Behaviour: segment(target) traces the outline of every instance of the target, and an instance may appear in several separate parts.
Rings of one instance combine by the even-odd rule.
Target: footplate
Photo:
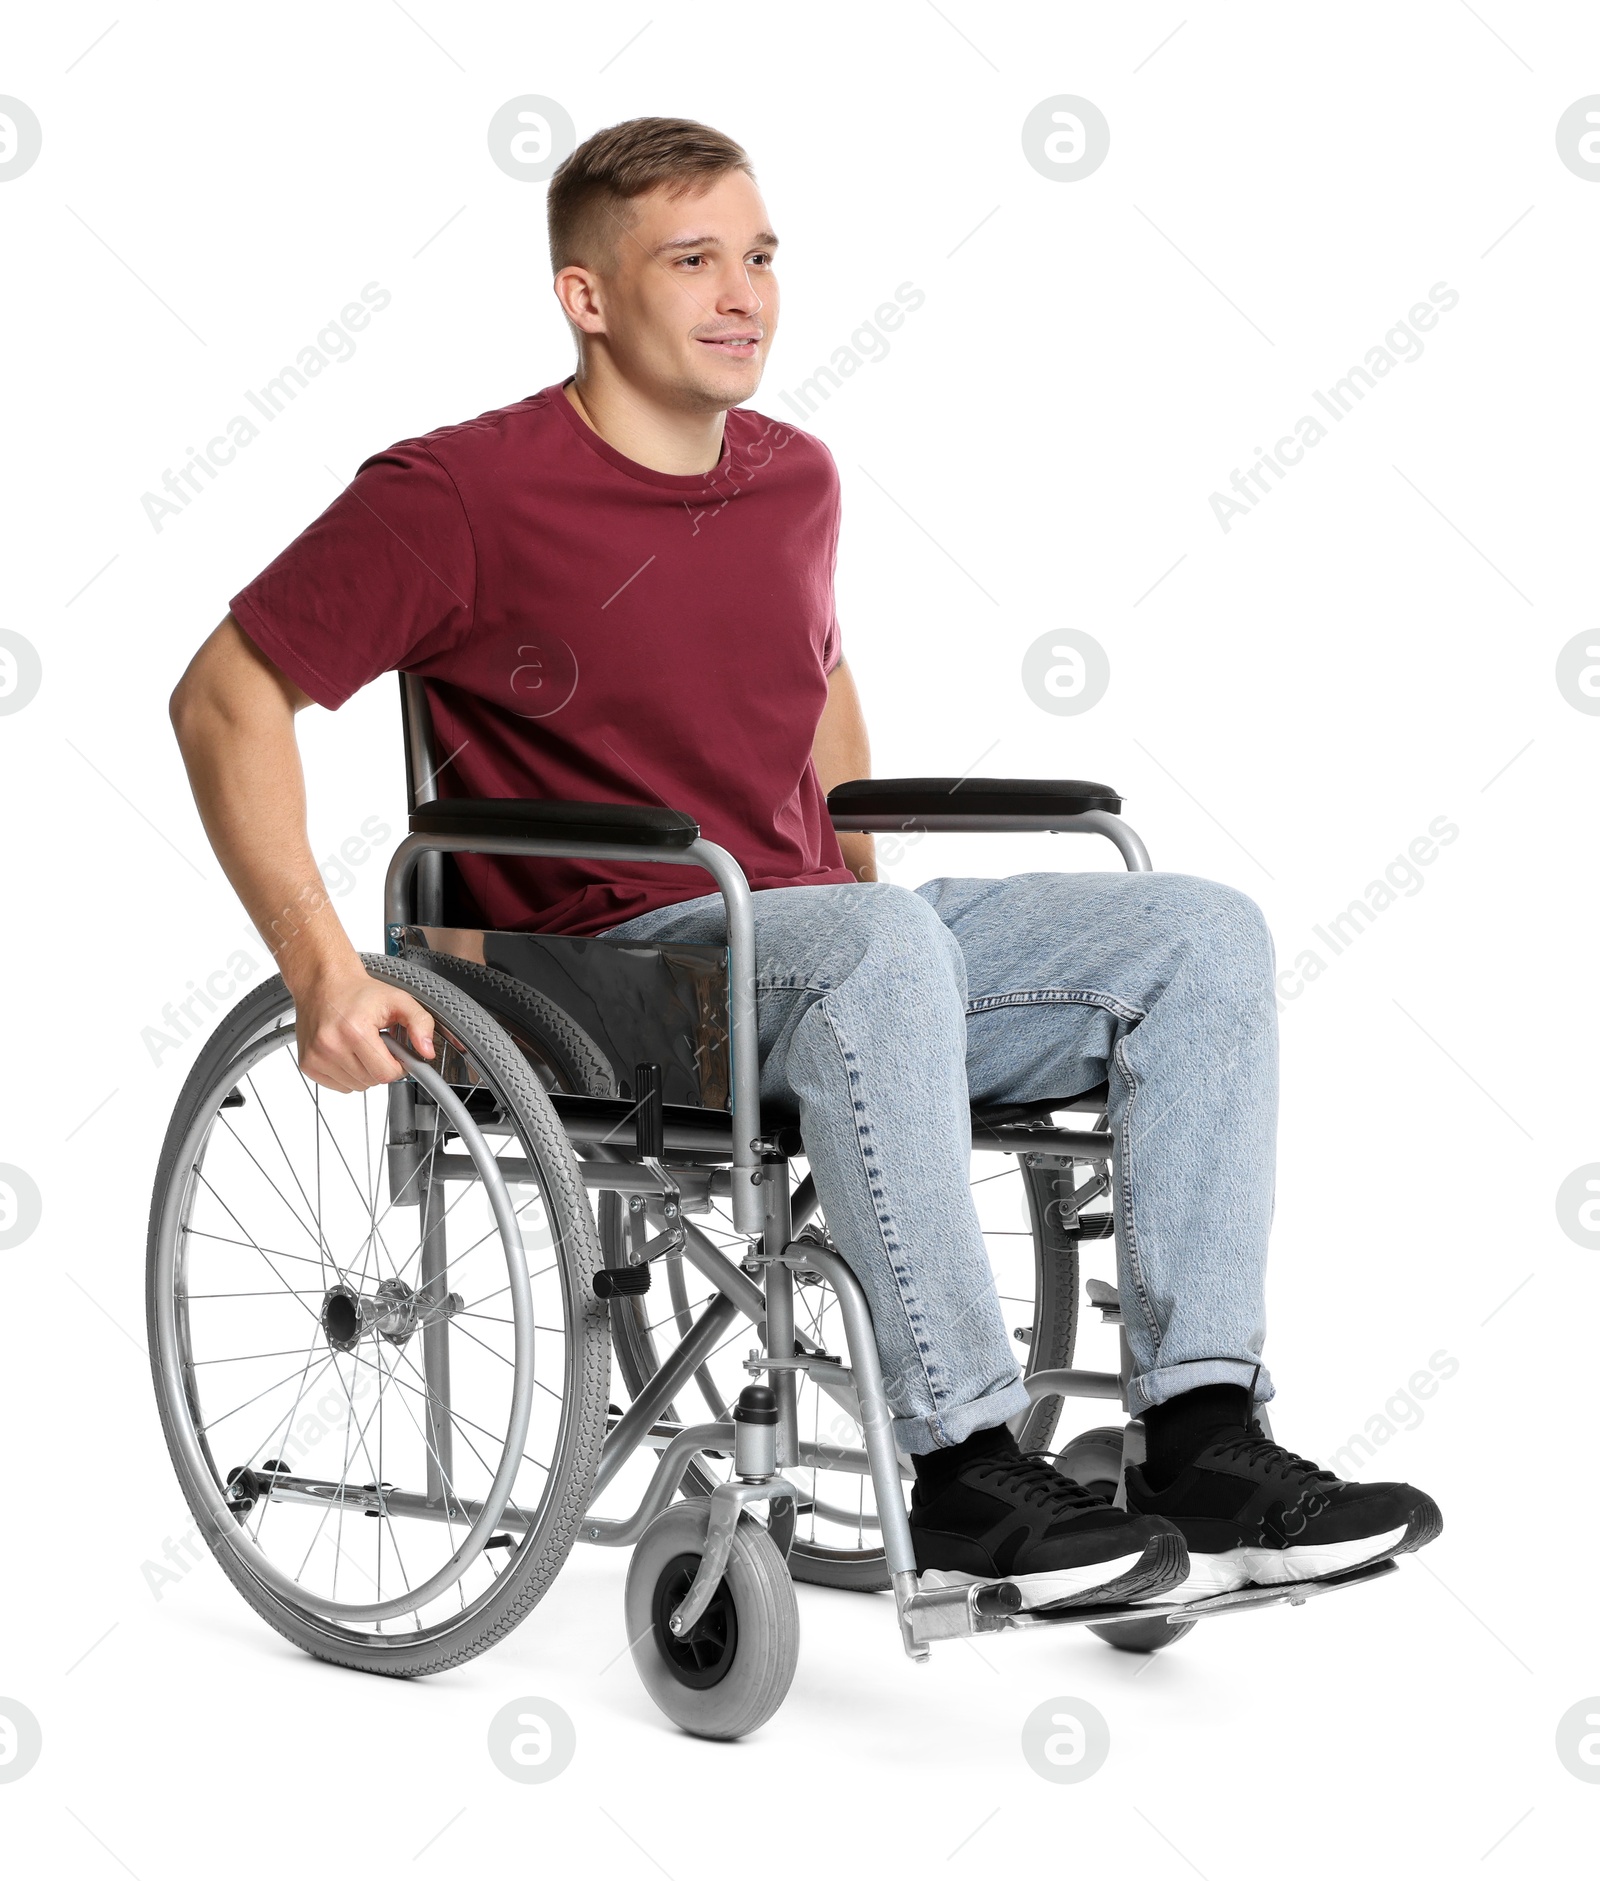
[[[1014,1582],[1000,1581],[909,1594],[900,1605],[909,1649],[924,1649],[934,1641],[1041,1626],[1100,1623],[1163,1618],[1173,1625],[1284,1604],[1299,1607],[1312,1597],[1375,1581],[1395,1572],[1398,1564],[1390,1558],[1337,1575],[1282,1584],[1256,1585],[1187,1602],[1154,1600],[1113,1605],[1080,1605],[1049,1610],[1021,1609],[1021,1593]]]

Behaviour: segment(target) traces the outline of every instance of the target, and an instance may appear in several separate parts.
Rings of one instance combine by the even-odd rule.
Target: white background
[[[0,725],[6,797],[6,1160],[38,1182],[43,1225],[3,1260],[0,1690],[41,1719],[44,1757],[0,1802],[14,1872],[466,1872],[500,1862],[682,1881],[712,1860],[780,1872],[1095,1873],[1533,1874],[1591,1847],[1599,1795],[1557,1761],[1557,1719],[1600,1687],[1592,1604],[1595,1255],[1561,1232],[1557,1185],[1600,1153],[1593,1099],[1594,719],[1563,700],[1555,659],[1593,620],[1595,226],[1600,193],[1557,160],[1556,119],[1600,84],[1600,18],[1579,5],[925,5],[529,7],[353,0],[341,5],[32,7],[7,21],[0,84],[39,115],[44,154],[1,192],[6,627],[40,649],[39,697]],[[1205,1627],[1149,1662],[1070,1631],[902,1658],[888,1601],[801,1589],[802,1663],[785,1709],[731,1749],[681,1737],[652,1709],[623,1652],[621,1556],[580,1550],[528,1624],[464,1670],[405,1686],[304,1659],[249,1613],[208,1560],[154,1599],[142,1567],[189,1524],[159,1436],[142,1339],[143,1222],[160,1138],[196,1043],[152,1057],[142,1035],[186,988],[255,943],[204,842],[164,714],[170,685],[235,593],[379,446],[520,398],[570,369],[544,256],[544,190],[492,165],[484,131],[497,106],[529,91],[563,102],[582,135],[639,113],[702,117],[747,144],[783,242],[784,322],[757,408],[771,412],[907,280],[927,302],[808,422],[838,457],[846,498],[838,603],[883,773],[1086,776],[1119,788],[1158,865],[1235,883],[1262,903],[1286,964],[1438,816],[1460,837],[1283,1015],[1284,1098],[1269,1342],[1280,1437],[1327,1457],[1442,1350],[1460,1368],[1365,1470],[1425,1484],[1445,1510],[1444,1539],[1381,1587]],[[317,855],[403,805],[393,681],[303,725]],[[358,344],[158,533],[140,501],[372,280],[394,296]],[[1226,534],[1208,502],[1440,281],[1461,297],[1425,344]],[[573,1765],[544,1788],[508,1783],[485,1752],[489,1717],[522,1695],[556,1700],[578,1729]],[[1109,1761],[1079,1788],[1041,1782],[1019,1752],[1022,1719],[1053,1697],[1088,1699],[1111,1724]],[[1110,655],[1110,692],[1082,717],[1047,715],[1021,689],[1024,650],[1061,626],[1093,634]],[[1091,98],[1111,123],[1110,158],[1081,182],[1047,180],[1023,159],[1022,119],[1055,93]],[[908,855],[896,878],[1112,864],[1083,842],[943,838]],[[378,855],[338,903],[358,945],[381,947]]]

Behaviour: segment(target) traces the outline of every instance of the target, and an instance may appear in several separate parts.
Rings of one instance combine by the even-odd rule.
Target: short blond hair
[[[577,147],[553,173],[546,198],[552,273],[569,266],[586,267],[604,275],[615,268],[619,236],[633,223],[629,202],[651,190],[663,187],[670,197],[696,193],[717,177],[738,170],[755,177],[747,152],[732,139],[705,124],[677,118],[647,117],[625,121],[597,132]]]

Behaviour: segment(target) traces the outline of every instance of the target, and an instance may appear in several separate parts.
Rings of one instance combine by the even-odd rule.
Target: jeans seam
[[[1113,1053],[1128,1089],[1128,1097],[1119,1128],[1120,1146],[1118,1187],[1124,1221],[1124,1254],[1142,1313],[1153,1342],[1152,1364],[1159,1364],[1162,1333],[1149,1296],[1140,1260],[1137,1225],[1134,1216],[1131,1123],[1138,1093],[1137,1081],[1126,1056],[1127,1034],[1117,1041]]]
[[[1098,1006],[1130,1022],[1137,1022],[1147,1016],[1144,1010],[1133,1006],[1115,996],[1090,989],[1037,988],[1033,989],[1019,989],[1003,994],[981,996],[967,1003],[967,1016],[1008,1007],[1044,1003],[1078,1003]]]
[[[940,1393],[928,1369],[921,1338],[917,1330],[913,1296],[908,1293],[907,1278],[897,1257],[898,1241],[888,1233],[874,1193],[873,1153],[866,1140],[866,1126],[855,1122],[856,1141],[868,1197],[890,1272],[893,1276],[907,1331],[921,1371],[931,1409],[928,1417],[938,1419]],[[852,1120],[855,1116],[857,1074],[852,1067],[853,1054],[849,1051],[835,1016],[825,999],[817,1003],[839,1052],[850,1096]]]

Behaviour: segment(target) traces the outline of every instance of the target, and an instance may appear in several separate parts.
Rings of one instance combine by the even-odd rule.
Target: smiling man
[[[1196,1593],[1346,1569],[1429,1541],[1440,1524],[1430,1499],[1401,1484],[1343,1484],[1269,1439],[1254,1410],[1272,1391],[1259,1363],[1277,1102],[1271,942],[1259,909],[1238,891],[1184,875],[1099,873],[935,880],[914,892],[877,881],[870,835],[835,836],[826,791],[870,771],[867,733],[832,602],[840,491],[831,455],[813,436],[748,410],[778,326],[777,238],[743,149],[715,130],[679,119],[639,119],[597,133],[552,178],[548,204],[554,290],[579,348],[575,373],[518,402],[379,451],[319,519],[238,595],[174,694],[174,720],[210,839],[294,993],[302,1068],[333,1090],[361,1090],[399,1075],[379,1030],[399,1023],[426,1052],[431,1023],[412,999],[369,978],[321,888],[308,842],[293,715],[313,702],[333,710],[379,674],[402,669],[425,682],[446,796],[664,804],[687,812],[740,862],[755,892],[763,1094],[796,1105],[830,1233],[869,1293],[900,1445],[917,1464],[912,1521],[920,1570],[946,1581],[1008,1575],[1031,1606],[1142,1597],[1187,1581]],[[1006,1423],[1028,1404],[968,1184],[971,1104],[1059,1099],[1109,1081],[1121,1290],[1149,1456],[1116,1509],[1017,1449]],[[675,865],[572,859],[459,857],[459,921],[474,926],[692,943],[723,940],[723,904]]]

